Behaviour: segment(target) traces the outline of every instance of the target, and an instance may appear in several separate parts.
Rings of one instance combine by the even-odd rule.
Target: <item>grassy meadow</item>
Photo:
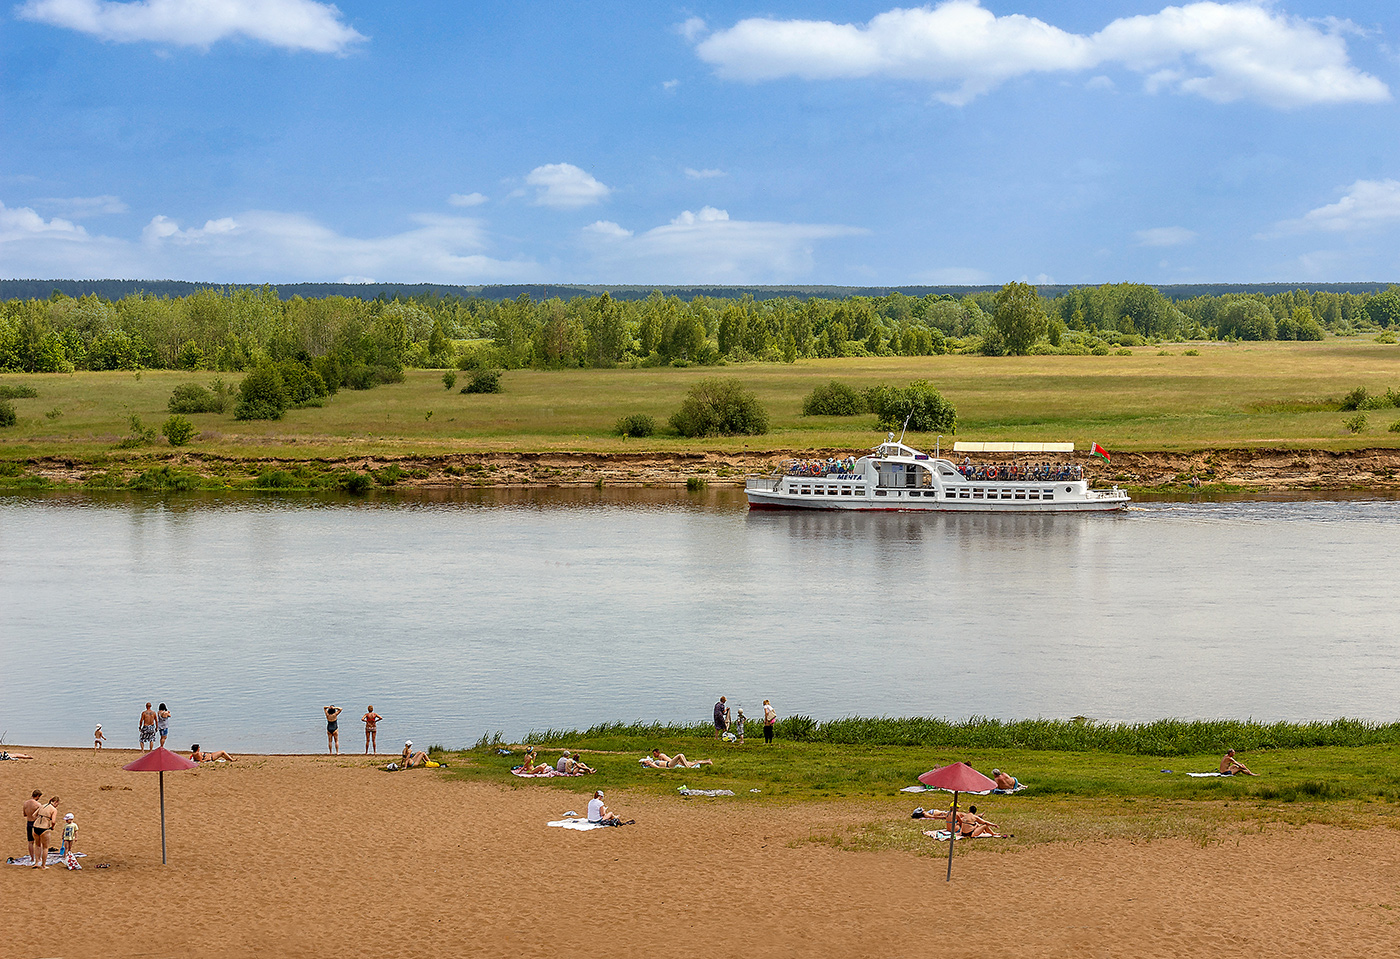
[[[1400,417],[1400,409],[1371,410],[1365,432],[1349,434],[1334,403],[1358,385],[1375,394],[1400,386],[1400,348],[1353,336],[1316,342],[1198,343],[1136,348],[1131,356],[901,357],[801,361],[795,364],[744,364],[718,368],[507,371],[500,394],[467,395],[444,389],[440,371],[409,370],[404,382],[359,392],[344,389],[319,408],[292,410],[280,421],[235,421],[231,413],[190,415],[199,432],[190,449],[231,456],[332,457],[390,453],[427,454],[497,450],[744,450],[870,447],[879,437],[872,417],[802,417],[801,399],[816,385],[835,378],[858,387],[928,378],[958,407],[958,438],[1001,441],[1096,441],[1114,450],[1160,450],[1279,445],[1326,449],[1400,445],[1400,434],[1387,431]],[[221,374],[147,371],[61,374],[0,374],[0,384],[32,385],[38,397],[13,400],[20,421],[0,431],[0,459],[60,454],[85,459],[109,453],[128,432],[132,413],[157,429],[167,416],[166,401],[178,383],[208,382]],[[647,412],[663,425],[696,380],[714,375],[737,376],[760,397],[772,415],[772,431],[764,436],[690,440],[664,435],[627,441],[612,432],[622,415]],[[919,436],[912,442],[931,446],[933,438]],[[235,384],[240,374],[221,375]]]

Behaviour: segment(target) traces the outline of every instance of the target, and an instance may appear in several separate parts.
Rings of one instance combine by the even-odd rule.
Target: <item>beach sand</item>
[[[1278,829],[1203,846],[1186,841],[1055,843],[957,851],[952,885],[944,883],[945,859],[902,852],[851,852],[810,840],[854,824],[907,815],[908,802],[771,805],[746,798],[689,800],[608,792],[608,803],[638,825],[586,833],[545,827],[568,809],[584,811],[594,778],[580,779],[575,793],[524,781],[516,788],[449,781],[431,770],[384,773],[357,757],[267,756],[165,775],[170,865],[161,866],[157,776],[121,771],[136,752],[36,749],[37,761],[0,763],[0,794],[9,797],[12,816],[5,856],[24,855],[20,805],[34,787],[59,796],[80,824],[84,871],[0,867],[0,896],[7,919],[0,950],[3,957],[328,957],[529,956],[646,957],[677,954],[830,957],[935,955],[942,957],[1375,956],[1393,954],[1400,929],[1400,830]]]

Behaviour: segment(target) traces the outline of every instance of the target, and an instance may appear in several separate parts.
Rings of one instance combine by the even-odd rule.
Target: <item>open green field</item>
[[[870,447],[879,437],[872,418],[802,417],[801,400],[815,385],[835,378],[858,387],[928,378],[957,406],[960,438],[995,441],[1095,441],[1120,450],[1162,450],[1285,445],[1323,450],[1400,445],[1400,433],[1388,432],[1400,409],[1372,410],[1365,432],[1349,434],[1335,404],[1342,395],[1360,385],[1376,395],[1400,386],[1400,348],[1354,337],[1317,342],[1199,343],[1134,349],[1132,356],[938,357],[808,360],[793,364],[751,364],[723,367],[505,372],[501,395],[467,395],[444,389],[439,371],[410,370],[404,382],[361,392],[343,390],[320,408],[291,410],[282,421],[235,421],[230,413],[190,416],[202,433],[190,448],[228,456],[336,457],[366,454],[534,450],[745,450]],[[144,371],[61,374],[2,374],[0,384],[31,384],[38,398],[13,400],[20,422],[0,431],[0,460],[45,455],[96,456],[112,451],[136,413],[149,428],[164,422],[169,392],[181,382],[208,382],[218,374]],[[649,413],[662,425],[696,380],[715,375],[736,376],[756,392],[772,414],[773,430],[766,436],[685,440],[671,435],[626,441],[611,431],[622,414]],[[912,442],[932,446],[933,437],[918,436]]]
[[[964,797],[1023,843],[1110,838],[1145,840],[1174,836],[1205,842],[1275,824],[1321,823],[1356,828],[1384,825],[1400,829],[1399,745],[1276,749],[1240,755],[1259,776],[1193,779],[1185,772],[1215,770],[1220,753],[1165,756],[1036,749],[963,750],[934,746],[871,746],[780,740],[766,747],[759,736],[743,745],[718,743],[706,736],[585,736],[540,749],[541,760],[553,762],[565,746],[580,749],[596,776],[522,780],[508,771],[523,760],[521,746],[502,756],[494,744],[442,755],[453,778],[497,783],[515,789],[559,789],[564,804],[595,788],[675,795],[679,787],[732,790],[736,797],[688,801],[744,804],[840,801],[862,810],[846,831],[811,839],[854,848],[929,849],[921,831],[934,825],[908,816],[915,807],[946,809],[950,796],[945,792],[899,793],[926,770],[962,759],[986,773],[1000,766],[1031,787],[1013,796]],[[646,770],[636,760],[653,746],[694,759],[714,759],[714,766],[698,769]]]

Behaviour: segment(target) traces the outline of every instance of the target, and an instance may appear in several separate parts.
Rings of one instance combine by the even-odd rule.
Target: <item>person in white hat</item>
[[[427,753],[423,751],[413,751],[413,740],[405,740],[404,746],[401,755],[401,768],[410,768],[417,766],[425,765],[428,761]]]
[[[102,731],[102,727],[99,722],[96,726],[94,734],[94,749],[95,753],[102,748],[105,740],[105,736]]]
[[[64,825],[60,850],[61,857],[65,857],[74,850],[78,828],[72,813],[67,813],[64,817]]]

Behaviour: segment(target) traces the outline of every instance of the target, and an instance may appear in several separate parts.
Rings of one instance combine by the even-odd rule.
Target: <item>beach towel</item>
[[[1193,778],[1207,778],[1230,777],[1234,774],[1217,772],[1188,772],[1186,775]]]
[[[927,830],[923,831],[923,835],[933,838],[939,841],[948,841],[950,837],[949,830]],[[1007,838],[1001,836],[983,835],[974,838]],[[960,835],[954,838],[958,840],[973,838]]]
[[[524,778],[545,778],[571,776],[580,776],[584,774],[580,772],[572,773],[560,773],[555,768],[550,768],[532,773],[526,773],[522,771],[522,767],[517,766],[511,769],[511,774]]]
[[[722,789],[707,790],[691,789],[681,786],[678,790],[683,797],[692,797],[699,796],[706,797],[729,796],[734,796],[735,794],[732,790]]]
[[[66,865],[66,859],[55,849],[50,849],[47,854],[47,865]],[[8,858],[6,864],[24,866],[33,866],[33,859],[29,854],[21,858]],[[67,855],[73,859],[73,865],[67,867],[82,869],[81,865],[76,863],[76,858],[86,858],[86,853],[73,852]]]
[[[1009,790],[1001,789],[993,789],[991,792],[996,795],[1008,795],[1020,792],[1028,788],[1027,784],[1021,783],[1018,782],[1014,788]]]
[[[919,793],[931,791],[935,788],[921,784],[904,787],[899,791],[907,793]]]
[[[601,823],[590,822],[585,819],[579,819],[578,818],[547,822],[547,826],[556,827],[580,831],[587,831],[597,829],[610,828]]]

